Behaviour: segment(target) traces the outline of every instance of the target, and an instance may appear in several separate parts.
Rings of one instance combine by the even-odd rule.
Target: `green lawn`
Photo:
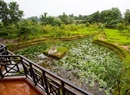
[[[81,35],[94,34],[98,32],[98,28],[97,30],[93,30],[91,31],[87,28],[82,28],[84,29],[80,29],[77,31],[71,31],[70,34],[73,35]]]
[[[105,32],[106,37],[105,35],[106,40],[105,38],[105,40],[109,42],[116,43],[123,45],[130,45],[130,37],[128,37],[124,34],[126,34],[126,32],[122,32],[115,29],[106,29],[104,30]]]

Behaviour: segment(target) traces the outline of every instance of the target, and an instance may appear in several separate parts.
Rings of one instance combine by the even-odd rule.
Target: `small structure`
[[[49,55],[52,54],[56,53],[57,51],[56,47],[52,47],[49,51],[48,49],[48,53]]]
[[[46,50],[42,53],[49,57],[52,57],[56,59],[60,59],[64,57],[66,55],[67,49],[66,47],[57,47],[59,48],[54,47],[48,50]]]

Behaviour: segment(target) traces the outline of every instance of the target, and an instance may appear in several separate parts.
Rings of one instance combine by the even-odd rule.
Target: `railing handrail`
[[[47,74],[50,75],[52,77],[56,78],[57,80],[59,80],[60,82],[64,82],[65,85],[68,85],[71,86],[73,88],[83,93],[83,94],[85,94],[85,95],[93,95],[92,94],[74,85],[73,84],[67,81],[68,81],[52,73],[53,73],[48,70],[38,65],[38,64],[36,64],[30,60],[21,55],[19,56],[19,55],[0,55],[0,59],[1,57],[10,58],[9,60],[0,60],[0,62],[8,62],[8,61],[14,61],[13,59],[10,58],[11,57],[13,58],[13,57],[20,57],[17,59],[15,61],[19,60],[25,61],[32,64],[33,66],[37,67],[38,69],[43,70],[45,72],[45,74]],[[6,77],[5,75],[4,77]],[[20,58],[20,59],[19,59]]]
[[[0,67],[0,74],[1,78],[7,77],[11,77],[15,75],[14,74],[12,75],[7,75],[5,74],[12,73],[20,73],[19,75],[21,74],[25,76],[26,76],[26,78],[30,79],[35,85],[40,87],[45,90],[43,91],[47,93],[47,95],[51,95],[49,94],[52,93],[54,95],[56,94],[53,93],[60,93],[58,94],[55,95],[59,95],[67,95],[68,92],[69,94],[70,95],[93,95],[87,91],[80,88],[71,83],[65,79],[62,78],[53,73],[46,69],[40,66],[32,61],[21,55],[14,55],[12,52],[8,51],[7,50],[8,54],[9,55],[0,55],[0,64],[1,68],[3,66],[5,70],[5,71],[4,75],[3,72]],[[21,65],[23,70],[23,72],[20,71],[20,69],[19,65]],[[9,65],[13,66],[8,69],[6,68],[9,67]],[[17,72],[12,72],[11,70],[15,70]],[[75,94],[75,91],[79,93],[81,94]],[[69,89],[70,87],[71,89],[71,90]],[[12,63],[13,61],[13,65]],[[59,91],[56,91],[57,90]]]
[[[48,74],[56,78],[61,81],[62,81],[68,85],[73,87],[77,89],[78,90],[80,90],[85,93],[89,93],[88,95],[92,95],[92,94],[74,85],[66,80],[60,77],[46,69],[40,66],[32,61],[21,55],[19,55],[27,61],[29,61],[34,65],[39,68],[43,70]]]
[[[0,55],[8,55],[7,49],[5,45],[0,43]]]
[[[4,44],[0,43],[0,46],[5,47],[6,47]]]

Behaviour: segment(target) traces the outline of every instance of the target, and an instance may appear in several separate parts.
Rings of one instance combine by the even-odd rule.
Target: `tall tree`
[[[108,23],[106,22],[110,21],[110,16],[109,18],[110,14],[109,10],[103,10],[100,14],[101,19],[102,17],[101,22],[104,23]]]
[[[111,26],[115,26],[120,22],[121,22],[122,17],[121,12],[118,8],[112,8],[108,11],[110,11],[110,19],[111,17],[109,24]]]
[[[18,27],[19,30],[17,36],[18,34],[18,36],[20,40],[23,36],[23,39],[28,40],[29,40],[29,36],[30,34],[34,34],[36,29],[36,26],[35,26],[33,21],[29,20],[24,20],[20,22],[19,25],[19,29]]]
[[[69,20],[68,17],[69,19],[68,15],[66,15],[65,11],[63,14],[58,16],[64,24],[69,24]]]
[[[96,23],[100,22],[100,12],[98,11],[96,12],[94,12],[94,13],[90,15],[90,17],[89,21],[93,23],[93,22],[97,22]]]
[[[19,10],[19,4],[18,6],[17,2],[10,2],[9,5],[9,14],[10,24],[15,24],[20,20],[23,15],[23,11]]]
[[[75,18],[73,14],[72,14],[68,16],[69,18],[69,22],[70,24],[74,23]]]
[[[8,19],[8,12],[7,3],[2,0],[0,0],[0,19],[6,27],[6,24],[7,26],[9,22]]]
[[[129,10],[128,8],[124,14],[125,23],[128,24],[130,24],[130,8]]]
[[[106,23],[106,26],[111,26],[115,27],[117,23],[119,23],[121,21],[122,17],[120,10],[117,8],[112,8],[108,10],[103,10],[100,14],[100,18],[102,19],[100,19],[102,23]]]
[[[42,25],[47,25],[48,24],[47,17],[47,12],[46,12],[40,16],[40,20],[42,23]]]
[[[51,16],[47,16],[47,13],[42,14],[40,17],[40,21],[43,23],[41,24],[46,26],[47,25],[57,26],[60,26],[62,23],[61,19],[56,17]]]
[[[33,16],[26,19],[29,20],[33,20],[37,22],[41,21],[40,20],[37,16]]]
[[[10,24],[15,24],[20,20],[23,15],[23,11],[19,10],[19,4],[18,6],[17,2],[11,2],[8,4],[2,0],[0,0],[0,19],[4,25],[4,26],[8,26]]]

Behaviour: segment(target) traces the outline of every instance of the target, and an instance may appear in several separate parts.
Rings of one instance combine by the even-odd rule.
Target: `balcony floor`
[[[10,80],[8,79],[9,80],[1,80],[0,78],[0,95],[45,95],[40,93],[35,89],[36,88],[30,85],[29,84],[26,80],[20,79],[11,80],[13,79]]]

